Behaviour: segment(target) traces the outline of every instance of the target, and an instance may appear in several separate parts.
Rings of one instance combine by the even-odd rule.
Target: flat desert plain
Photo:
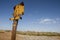
[[[60,40],[60,36],[34,36],[24,35],[16,34],[16,40]],[[11,32],[3,32],[1,33],[0,34],[0,40],[11,40]]]

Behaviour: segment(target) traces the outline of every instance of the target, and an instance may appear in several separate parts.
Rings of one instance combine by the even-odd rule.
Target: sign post
[[[12,31],[11,40],[16,40],[16,33],[18,22],[18,20],[14,20],[13,22],[13,26]]]
[[[10,18],[10,20],[13,20],[12,32],[11,36],[11,40],[16,40],[16,33],[18,22],[19,19],[22,19],[22,17],[20,16],[24,15],[24,3],[22,1],[21,3],[15,6],[14,5],[14,9],[13,18]]]

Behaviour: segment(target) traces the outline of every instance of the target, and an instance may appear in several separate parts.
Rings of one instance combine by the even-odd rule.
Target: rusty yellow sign
[[[14,7],[13,18],[10,18],[10,20],[16,20],[20,19],[23,14],[24,16],[24,3],[23,2],[15,6]]]

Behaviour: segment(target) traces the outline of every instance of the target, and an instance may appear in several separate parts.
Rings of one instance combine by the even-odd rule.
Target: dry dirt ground
[[[23,35],[17,34],[16,40],[60,40],[60,36],[33,36]],[[0,40],[11,40],[11,33],[9,32],[3,32],[5,33],[0,33]]]

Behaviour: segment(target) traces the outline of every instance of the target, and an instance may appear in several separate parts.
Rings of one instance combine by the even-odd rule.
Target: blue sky
[[[14,10],[13,9],[14,6],[22,2],[23,1],[25,5],[25,11],[23,17],[22,15],[22,20],[19,20],[19,21],[17,30],[21,31],[19,30],[24,31],[38,31],[42,32],[40,31],[47,32],[60,32],[60,0],[0,0],[0,29],[7,30],[12,30],[12,25],[13,21],[10,21],[9,18],[14,17],[12,15]]]

